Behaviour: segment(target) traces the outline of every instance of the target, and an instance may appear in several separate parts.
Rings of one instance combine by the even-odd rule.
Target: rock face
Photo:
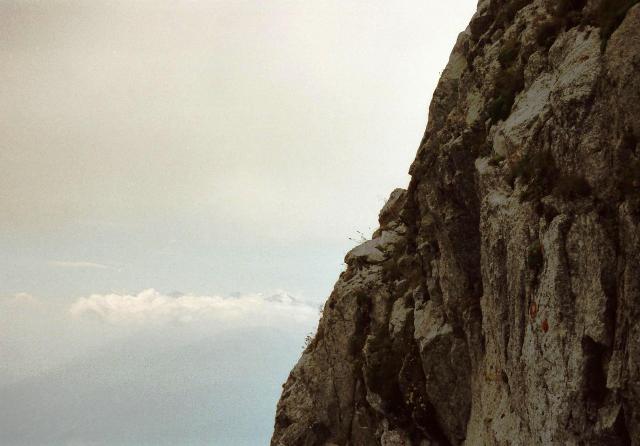
[[[395,190],[380,214],[380,227],[370,240],[346,254],[347,265],[327,302],[315,337],[287,379],[277,410],[272,446],[547,445],[640,445],[640,5],[637,0],[481,0],[469,26],[459,37],[430,106],[429,123],[410,172],[412,177],[408,190]]]

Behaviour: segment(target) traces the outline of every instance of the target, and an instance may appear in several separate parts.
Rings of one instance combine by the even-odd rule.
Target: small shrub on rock
[[[502,67],[505,68],[512,66],[517,57],[519,53],[520,47],[520,43],[517,39],[513,38],[504,42],[498,56],[498,59]]]
[[[558,18],[564,22],[564,26],[568,29],[581,23],[581,12],[587,4],[587,0],[558,0],[552,11],[552,15]]]
[[[567,175],[558,177],[554,189],[554,194],[559,197],[571,200],[590,195],[591,187],[584,177],[577,175]]]
[[[621,195],[625,196],[637,193],[640,189],[640,161],[634,160],[630,160],[624,167],[618,178],[618,189]]]
[[[553,17],[541,23],[538,28],[536,34],[536,43],[540,46],[547,49],[551,47],[563,27],[563,22],[561,18],[557,17]]]
[[[521,199],[525,201],[543,196],[546,192],[550,190],[554,180],[557,175],[557,169],[553,157],[549,151],[543,151],[539,152],[527,152],[512,168],[509,174],[508,180],[512,185],[519,176],[527,186],[527,188]]]
[[[489,116],[494,123],[505,119],[510,115],[517,93],[521,91],[524,87],[524,76],[522,67],[514,66],[503,70],[496,76],[495,83],[496,96],[490,103],[487,111]]]
[[[609,38],[622,22],[628,10],[640,1],[640,0],[602,0],[597,11],[596,23],[601,29],[601,36],[603,43],[603,49],[604,49]]]
[[[496,23],[504,26],[504,25],[512,22],[518,11],[530,3],[530,0],[512,0],[501,6],[496,16]]]
[[[501,162],[505,160],[505,158],[503,155],[493,152],[489,161],[489,165],[496,167],[500,165]]]
[[[527,258],[527,267],[532,270],[537,272],[542,268],[544,260],[543,252],[541,243],[537,239],[528,247]]]

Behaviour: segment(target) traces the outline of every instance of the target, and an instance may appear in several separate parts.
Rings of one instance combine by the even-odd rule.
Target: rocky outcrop
[[[272,446],[570,445],[640,445],[640,4],[632,0],[481,0],[469,26],[459,37],[431,103],[428,126],[410,171],[412,178],[408,190],[395,190],[380,214],[380,226],[371,239],[346,255],[347,266],[326,303],[317,333],[288,378],[277,411]]]

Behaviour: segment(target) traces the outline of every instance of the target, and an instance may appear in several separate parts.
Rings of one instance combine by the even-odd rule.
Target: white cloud
[[[79,261],[52,261],[48,264],[55,267],[70,268],[83,268],[104,269],[111,269],[111,267],[103,264],[93,262]]]
[[[121,324],[162,323],[172,322],[185,323],[205,320],[236,327],[248,325],[252,326],[265,325],[277,326],[281,324],[301,323],[308,324],[319,316],[317,309],[296,299],[286,292],[242,294],[234,297],[186,295],[167,295],[153,289],[147,289],[135,295],[129,294],[96,294],[80,298],[71,305],[69,310],[72,316],[79,319],[97,319],[110,324]]]
[[[11,296],[2,296],[2,303],[6,304],[25,305],[31,305],[38,304],[38,300],[30,294],[25,292],[21,292],[15,294]]]
[[[221,446],[250,446],[267,442],[273,427],[273,415],[283,382],[300,354],[306,333],[316,327],[318,310],[282,291],[271,293],[235,294],[229,297],[160,292],[148,289],[137,293],[96,294],[77,299],[35,299],[41,310],[33,306],[34,298],[24,293],[0,298],[0,444],[22,445],[45,444],[54,446],[74,444],[129,445],[214,444]]]
[[[40,300],[28,293],[21,292],[7,296],[0,296],[0,309],[5,317],[10,311],[11,317],[16,317],[20,314],[27,314],[34,311],[38,311],[42,310],[43,304]]]

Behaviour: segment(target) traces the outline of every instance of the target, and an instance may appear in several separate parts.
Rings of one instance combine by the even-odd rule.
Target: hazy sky
[[[315,327],[318,304],[326,298],[359,231],[368,234],[375,230],[377,213],[390,191],[408,184],[407,171],[425,127],[429,99],[458,33],[464,29],[475,7],[475,0],[261,1],[4,1],[0,2],[0,320],[0,433],[13,426],[11,442],[18,444],[158,444],[162,436],[171,444],[249,445],[266,444],[279,387],[299,353],[304,335]],[[150,403],[126,400],[132,389],[143,389]],[[15,427],[18,415],[34,414],[32,421]],[[225,422],[243,414],[247,421],[234,427]],[[223,392],[231,386],[245,389],[236,393]],[[241,373],[231,373],[230,365],[240,365]],[[288,292],[298,300],[283,302]],[[173,412],[184,418],[168,422]],[[44,391],[48,404],[37,403]]]

